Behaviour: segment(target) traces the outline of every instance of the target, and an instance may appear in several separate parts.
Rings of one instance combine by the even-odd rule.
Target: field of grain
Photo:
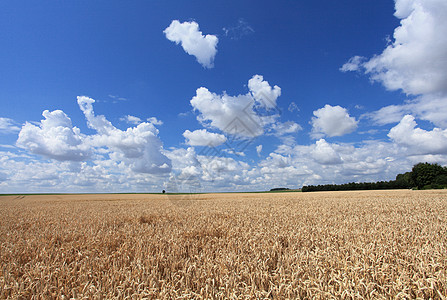
[[[116,298],[175,298],[179,299],[204,298],[387,298],[424,298],[445,299],[447,292],[447,191],[362,191],[352,192],[238,194],[205,194],[188,197],[180,195],[80,195],[0,196],[0,298]]]

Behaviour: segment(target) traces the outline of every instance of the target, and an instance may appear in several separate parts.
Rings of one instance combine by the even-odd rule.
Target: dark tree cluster
[[[419,163],[413,167],[411,174],[411,178],[413,186],[419,189],[426,189],[447,188],[447,167],[443,167],[438,164],[423,163]]]
[[[395,189],[403,189],[410,188],[408,185],[396,182],[395,179],[391,181],[367,182],[358,183],[354,182],[343,184],[335,184],[317,185],[303,186],[302,192],[319,191],[337,191],[360,190],[372,190]]]
[[[270,191],[287,191],[291,189],[288,188],[274,188],[270,189]]]
[[[371,182],[357,183],[353,182],[349,183],[336,185],[336,184],[317,185],[303,186],[302,191],[304,192],[319,191],[336,191],[359,190],[372,190],[395,189],[408,189],[412,188],[423,189],[432,189],[447,188],[447,167],[443,167],[438,164],[423,163],[419,163],[413,166],[412,171],[397,175],[395,180],[387,181]]]

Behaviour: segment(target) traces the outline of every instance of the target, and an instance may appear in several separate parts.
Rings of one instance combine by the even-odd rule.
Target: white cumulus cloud
[[[395,143],[409,148],[410,153],[415,154],[447,154],[447,129],[443,130],[439,128],[435,128],[430,131],[425,130],[416,127],[417,125],[413,116],[407,115],[402,118],[399,124],[391,129],[388,135]]]
[[[192,107],[200,113],[197,118],[202,124],[211,126],[217,128],[223,132],[241,137],[254,137],[262,135],[266,126],[274,123],[279,115],[275,109],[272,113],[262,114],[258,114],[261,110],[267,112],[276,106],[277,99],[280,94],[280,88],[276,86],[272,88],[267,81],[264,81],[262,76],[256,75],[249,80],[249,93],[235,96],[229,96],[225,92],[221,95],[210,92],[207,88],[203,87],[197,89],[196,94],[190,101]]]
[[[268,82],[264,80],[263,76],[259,75],[255,75],[249,80],[248,85],[249,89],[251,92],[253,97],[261,107],[268,109],[276,108],[277,104],[276,103],[277,99],[281,94],[281,88],[276,85],[272,88]]]
[[[406,114],[410,114],[418,118],[429,121],[438,126],[447,128],[447,121],[445,117],[447,113],[447,13],[447,2],[443,0],[395,0],[395,16],[401,20],[399,25],[394,31],[393,38],[381,54],[375,55],[369,59],[356,56],[350,59],[340,70],[345,71],[360,71],[365,73],[374,81],[382,83],[389,91],[400,90],[408,95],[418,96],[416,99],[410,99],[405,104],[386,107],[368,115],[378,124],[384,124],[397,122]]]
[[[389,90],[401,90],[406,93],[416,95],[438,92],[447,92],[447,2],[442,0],[396,0],[395,5],[396,10],[395,16],[401,19],[400,26],[395,29],[393,42],[385,48],[383,52],[366,61],[356,56],[341,68],[347,70],[356,70],[360,68],[374,80],[380,82]]]
[[[217,52],[217,46],[218,40],[217,36],[208,34],[204,36],[199,29],[199,24],[193,21],[180,23],[178,20],[173,20],[170,25],[163,31],[167,39],[177,44],[181,44],[185,52],[196,57],[197,61],[205,68],[212,68],[214,65],[214,59]]]
[[[331,144],[327,143],[324,139],[319,139],[321,140],[316,141],[315,148],[311,151],[312,155],[316,162],[325,165],[339,164],[342,163],[341,157],[339,155],[334,149]]]
[[[192,132],[188,130],[186,130],[183,134],[183,136],[187,139],[186,143],[189,145],[194,146],[207,146],[214,147],[218,146],[222,144],[227,140],[225,136],[220,134],[208,132],[205,128],[200,130],[196,130]]]
[[[91,137],[91,143],[96,147],[105,147],[112,152],[108,155],[114,160],[121,161],[130,166],[133,171],[140,173],[149,173],[156,174],[169,172],[171,169],[171,162],[163,153],[163,146],[161,141],[158,136],[158,130],[150,123],[144,122],[135,127],[129,128],[125,131],[120,130],[115,127],[102,115],[96,116],[93,110],[94,99],[84,96],[79,96],[77,100],[80,108],[83,112],[87,120],[89,127],[97,131],[99,133]]]
[[[86,142],[86,137],[80,133],[79,128],[72,126],[71,120],[63,111],[59,110],[51,111],[45,110],[42,114],[45,119],[40,122],[39,127],[27,122],[21,129],[17,142],[17,146],[27,150],[32,153],[45,156],[45,157],[62,161],[80,161],[88,159],[92,153],[90,146]]]
[[[312,113],[316,116],[312,118],[312,126],[313,126],[311,134],[312,138],[320,138],[324,136],[333,137],[337,136],[341,136],[352,132],[356,130],[358,121],[355,120],[355,118],[350,116],[346,109],[339,106],[332,106],[328,104]]]
[[[86,117],[88,126],[97,131],[97,134],[87,135],[81,134],[79,128],[73,126],[70,118],[61,110],[50,111],[46,110],[42,113],[45,119],[37,125],[27,122],[22,128],[16,143],[18,147],[25,149],[32,153],[63,162],[78,161],[89,161],[96,165],[103,165],[106,169],[119,168],[121,172],[128,172],[127,169],[135,173],[160,174],[170,172],[171,168],[171,160],[165,156],[162,143],[158,136],[158,131],[152,123],[142,122],[139,118],[128,116],[124,119],[133,123],[139,123],[136,127],[132,127],[125,130],[118,129],[102,115],[96,116],[92,105],[96,100],[81,95],[77,100],[80,108]]]

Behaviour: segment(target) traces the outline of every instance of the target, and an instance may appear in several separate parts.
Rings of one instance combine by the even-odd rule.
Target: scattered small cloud
[[[313,127],[312,129],[311,136],[316,139],[326,136],[330,137],[341,136],[352,132],[356,130],[358,121],[355,120],[355,118],[350,116],[346,109],[339,106],[332,106],[327,104],[324,107],[313,112],[314,116],[311,122]]]
[[[181,44],[185,52],[196,57],[197,61],[205,68],[214,68],[214,59],[217,52],[217,46],[218,40],[217,36],[208,34],[209,35],[203,35],[201,31],[199,31],[199,24],[193,21],[180,23],[178,20],[173,20],[170,25],[163,31],[167,39],[177,44]]]
[[[189,116],[190,115],[192,115],[192,111],[188,111],[186,112],[182,112],[178,114],[178,117],[183,118],[185,118]]]
[[[147,121],[154,125],[163,125],[163,121],[159,120],[155,117],[149,117],[151,118],[147,118]]]
[[[359,131],[358,134],[367,135],[375,135],[379,133],[380,131],[377,129],[369,129],[371,130],[363,131]]]
[[[248,87],[250,91],[252,96],[257,102],[257,104],[266,109],[277,109],[278,111],[277,104],[277,100],[281,93],[281,88],[278,86],[271,87],[268,81],[265,81],[262,75],[255,75],[248,81]]]
[[[242,18],[240,18],[235,26],[225,27],[221,30],[223,30],[225,36],[228,37],[233,40],[238,40],[245,36],[249,35],[255,32],[255,30]]]
[[[126,98],[115,95],[109,94],[108,97],[112,99],[113,99],[113,103],[118,103],[120,101],[128,101],[128,99]]]
[[[143,121],[139,118],[134,116],[128,115],[125,116],[121,118],[120,117],[120,121],[123,121],[129,124],[132,124],[137,125],[141,123]]]
[[[241,152],[236,151],[233,149],[226,148],[226,149],[221,150],[226,153],[242,157],[245,157],[246,155],[245,153],[240,151]]]
[[[0,134],[7,134],[16,133],[20,131],[20,128],[17,123],[13,120],[9,118],[0,117]]]
[[[270,127],[270,130],[273,131],[273,135],[278,136],[283,136],[287,134],[292,134],[302,130],[302,127],[298,124],[292,121],[288,121],[283,123],[281,122],[277,122],[273,123]]]
[[[257,147],[256,145],[256,151],[259,158],[261,156],[262,148],[263,150],[263,145],[258,145]]]
[[[207,146],[214,147],[218,146],[222,144],[227,140],[225,136],[220,134],[208,132],[205,128],[200,130],[196,130],[192,132],[188,130],[186,130],[183,134],[183,136],[187,139],[186,142],[188,145],[195,146]]]
[[[289,112],[293,112],[295,111],[299,112],[300,110],[296,103],[295,102],[291,102],[289,106],[288,105],[288,110]]]
[[[350,58],[348,62],[343,65],[340,69],[340,71],[344,72],[355,71],[360,71],[362,67],[362,63],[367,59],[365,57],[357,56],[353,56],[355,57]]]

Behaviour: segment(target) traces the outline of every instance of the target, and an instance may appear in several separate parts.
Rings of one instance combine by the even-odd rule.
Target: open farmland
[[[374,298],[445,298],[447,292],[447,190],[434,191],[372,191],[348,192],[237,194],[206,194],[186,196],[178,195],[72,195],[0,196],[0,298],[29,298],[33,295],[48,298],[208,298],[301,298],[309,297]]]

